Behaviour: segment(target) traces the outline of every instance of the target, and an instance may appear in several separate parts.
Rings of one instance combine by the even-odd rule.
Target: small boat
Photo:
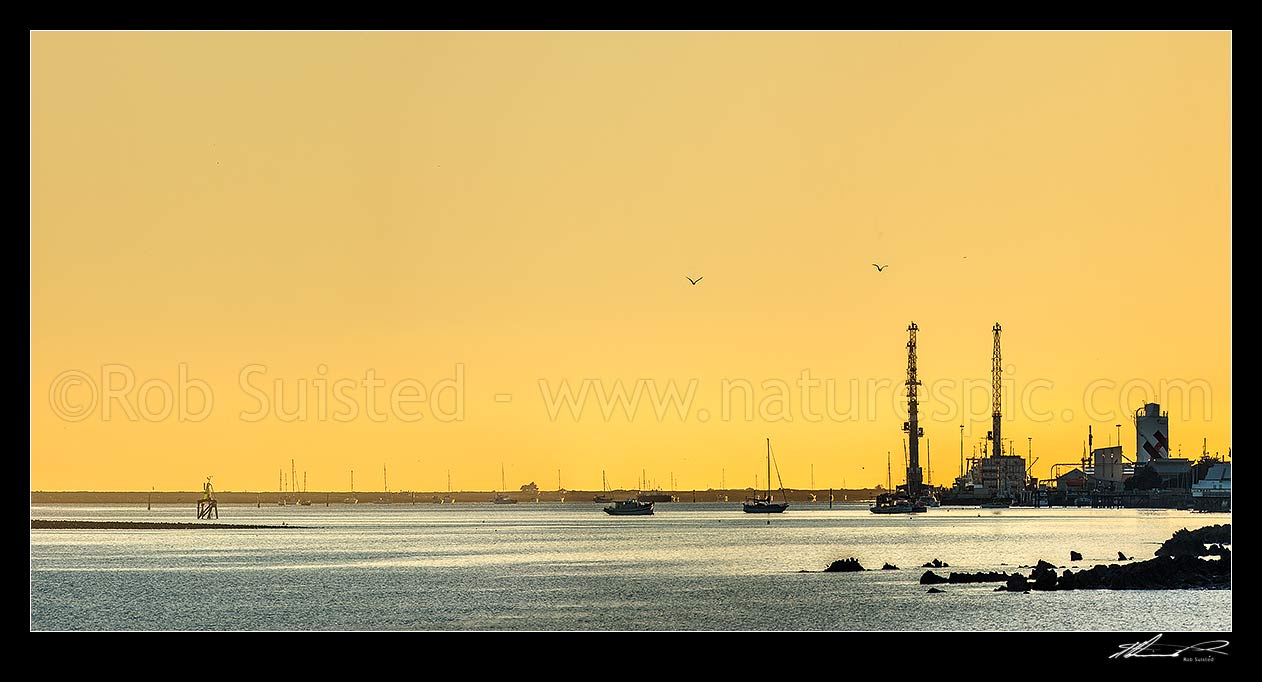
[[[995,499],[984,502],[980,505],[980,508],[987,509],[1002,509],[1009,508],[1011,505],[1010,501],[1006,499],[999,499]]]
[[[349,497],[342,500],[346,504],[356,504],[358,503],[358,499],[354,497]]]
[[[652,515],[654,512],[654,502],[643,502],[633,499],[624,500],[618,501],[611,505],[604,508],[605,513],[612,515]]]
[[[610,496],[610,492],[608,487],[606,475],[604,470],[602,470],[602,493],[593,497],[593,502],[598,503],[607,503],[614,502],[614,499]]]
[[[779,502],[773,501],[770,484],[771,466],[771,451],[769,437],[767,443],[767,481],[768,485],[766,497],[756,497],[743,503],[743,512],[748,513],[782,513],[788,508],[789,504],[787,500]],[[784,498],[784,490],[781,482],[781,493]]]
[[[767,499],[756,498],[752,500],[748,500],[743,503],[743,511],[746,513],[783,513],[789,506],[787,502],[775,502]]]
[[[507,497],[498,491],[492,501],[495,504],[515,504],[518,502],[516,499]],[[501,487],[506,489],[505,478],[505,471],[503,463],[501,465]]]
[[[886,493],[878,495],[876,504],[870,508],[870,512],[878,514],[901,514],[922,513],[927,511],[927,506],[921,501],[913,501],[903,496]]]
[[[941,505],[940,501],[931,493],[923,493],[918,499],[918,501],[927,507],[940,507]]]
[[[641,502],[647,502],[651,503],[656,502],[673,502],[675,499],[672,494],[665,493],[659,490],[655,490],[648,492],[643,492],[637,495],[637,500]]]

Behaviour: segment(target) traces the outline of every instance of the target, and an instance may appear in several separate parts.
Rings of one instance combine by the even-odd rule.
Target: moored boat
[[[878,495],[876,504],[870,507],[870,512],[878,514],[901,514],[922,513],[928,510],[926,506],[922,501],[914,501],[900,495],[896,496],[888,493]]]
[[[748,513],[783,513],[789,506],[787,499],[779,502],[774,501],[771,492],[770,480],[771,474],[771,454],[770,441],[768,437],[767,442],[767,489],[765,497],[761,497],[756,494],[752,499],[746,500],[743,504],[743,512]],[[786,498],[782,483],[780,489],[782,498]]]
[[[604,508],[605,513],[612,515],[652,515],[654,512],[654,502],[643,502],[633,499],[624,500],[618,501],[611,505]]]

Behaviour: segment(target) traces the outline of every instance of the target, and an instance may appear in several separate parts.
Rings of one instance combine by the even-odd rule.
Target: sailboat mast
[[[501,465],[501,490],[506,490],[505,479],[505,471],[503,463]]]
[[[891,475],[890,453],[891,452],[887,451],[887,493],[891,485]]]
[[[771,458],[769,438],[768,436],[767,441],[767,499],[770,503],[771,497],[770,477],[771,469],[771,463],[770,456]]]

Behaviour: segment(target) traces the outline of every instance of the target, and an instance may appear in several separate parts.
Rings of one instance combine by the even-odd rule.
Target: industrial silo
[[[1169,450],[1169,444],[1168,413],[1160,412],[1160,405],[1156,403],[1148,403],[1135,412],[1135,419],[1137,438],[1136,461],[1141,464],[1154,459],[1168,459],[1170,455]]]

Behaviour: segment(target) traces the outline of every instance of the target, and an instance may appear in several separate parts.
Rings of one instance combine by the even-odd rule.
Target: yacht
[[[593,502],[598,503],[608,503],[614,501],[610,494],[605,473],[602,469],[602,493],[593,497]]]
[[[517,504],[517,499],[507,497],[498,491],[492,501],[495,504]],[[501,465],[501,489],[506,488],[505,479],[505,472],[503,462]]]
[[[743,512],[748,513],[783,513],[789,506],[787,499],[780,502],[773,501],[770,484],[771,464],[771,451],[769,437],[767,443],[767,492],[765,497],[760,497],[755,494],[754,498],[743,502]],[[781,481],[781,496],[785,497],[784,490]]]

